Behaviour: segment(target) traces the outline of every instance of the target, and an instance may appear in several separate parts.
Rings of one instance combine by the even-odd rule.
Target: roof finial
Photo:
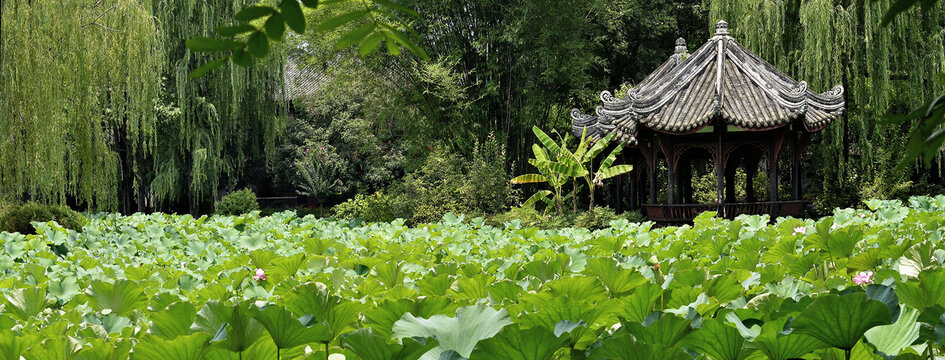
[[[716,25],[716,30],[715,35],[729,35],[728,28],[728,23],[723,20],[719,20]]]
[[[686,52],[687,51],[687,47],[685,39],[680,37],[676,40],[675,45],[675,54],[681,54]]]

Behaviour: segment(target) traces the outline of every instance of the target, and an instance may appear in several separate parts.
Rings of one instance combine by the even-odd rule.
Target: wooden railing
[[[647,204],[643,205],[648,218],[655,221],[665,223],[687,223],[704,211],[716,211],[718,216],[730,219],[742,214],[749,214],[753,215],[768,214],[774,219],[779,216],[799,216],[808,202],[799,200],[794,201],[755,202],[747,203],[701,204]]]

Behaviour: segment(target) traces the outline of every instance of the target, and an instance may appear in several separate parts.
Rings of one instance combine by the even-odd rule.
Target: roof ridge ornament
[[[679,55],[683,54],[683,53],[687,52],[687,46],[686,42],[684,38],[681,37],[676,40],[675,45],[675,49],[674,54]]]
[[[728,29],[728,23],[723,20],[719,20],[716,25],[716,29],[715,34],[716,36],[721,35],[730,35]]]

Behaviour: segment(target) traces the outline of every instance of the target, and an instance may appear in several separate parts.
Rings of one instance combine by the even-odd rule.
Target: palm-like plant
[[[617,155],[622,151],[622,144],[618,144],[599,165],[596,170],[593,170],[593,161],[608,145],[614,136],[612,132],[599,141],[595,142],[586,136],[586,129],[581,138],[576,151],[572,152],[565,147],[566,142],[562,141],[562,145],[558,145],[545,133],[537,127],[533,127],[533,131],[544,148],[533,144],[533,150],[536,156],[528,162],[540,170],[541,174],[528,174],[513,178],[511,183],[548,182],[555,191],[556,204],[561,215],[561,201],[560,190],[569,177],[575,179],[575,187],[578,178],[584,179],[589,189],[589,210],[593,210],[595,205],[595,191],[597,186],[603,186],[603,180],[632,171],[632,165],[613,165]],[[554,155],[553,160],[549,154]]]

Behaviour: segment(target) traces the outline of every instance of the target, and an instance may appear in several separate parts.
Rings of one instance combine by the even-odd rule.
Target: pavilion
[[[603,104],[596,109],[596,115],[585,115],[576,109],[572,110],[573,132],[578,136],[587,131],[588,136],[598,139],[610,133],[627,148],[623,161],[635,165],[629,176],[630,204],[636,208],[642,207],[649,218],[661,222],[676,223],[689,221],[703,211],[712,210],[727,218],[742,214],[799,215],[806,203],[802,199],[802,172],[800,158],[812,133],[822,130],[842,114],[845,106],[842,85],[820,94],[808,90],[806,82],[792,79],[736,42],[728,33],[727,22],[718,21],[714,37],[690,55],[684,40],[678,38],[674,55],[619,99],[606,90],[599,95]],[[693,204],[692,165],[703,158],[714,164],[716,200],[708,204]],[[766,170],[769,181],[767,201],[759,201],[754,194],[752,180],[759,169]],[[778,197],[779,162],[784,156],[790,175],[790,199]],[[742,200],[736,199],[735,178],[738,165],[744,166],[747,195]],[[658,163],[666,169],[666,193],[658,198]]]

